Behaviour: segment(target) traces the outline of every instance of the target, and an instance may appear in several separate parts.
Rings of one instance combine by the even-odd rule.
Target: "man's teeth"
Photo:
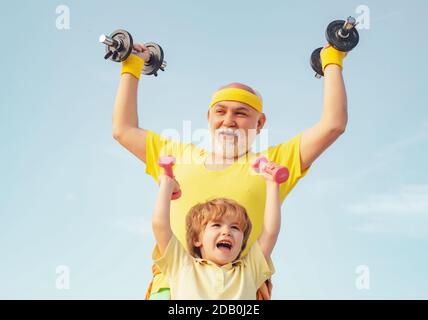
[[[233,132],[230,132],[222,131],[218,134],[221,134],[231,136],[237,136],[237,134]]]

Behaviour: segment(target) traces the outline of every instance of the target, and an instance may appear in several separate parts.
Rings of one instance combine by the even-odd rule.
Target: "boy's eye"
[[[241,229],[237,226],[232,226],[233,229],[239,230]]]
[[[213,226],[211,227],[218,227],[221,225],[217,223],[215,223],[211,225]]]

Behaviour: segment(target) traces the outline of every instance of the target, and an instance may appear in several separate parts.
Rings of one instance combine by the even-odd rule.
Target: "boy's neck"
[[[235,261],[236,261],[236,260],[225,263],[226,264],[219,264],[209,259],[202,257],[202,259],[207,261],[217,266],[218,267],[222,267],[230,263],[233,263]]]

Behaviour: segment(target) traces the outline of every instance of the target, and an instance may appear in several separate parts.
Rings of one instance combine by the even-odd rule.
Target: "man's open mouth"
[[[221,132],[220,134],[219,132],[219,136],[223,139],[233,139],[238,137],[238,135],[234,133]]]
[[[228,129],[219,129],[217,132],[218,136],[231,137],[238,137],[239,135],[238,130]]]

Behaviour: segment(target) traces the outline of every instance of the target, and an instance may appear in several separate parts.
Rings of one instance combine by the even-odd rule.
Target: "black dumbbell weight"
[[[327,28],[325,33],[327,42],[333,47],[340,51],[344,52],[348,52],[352,50],[358,44],[359,40],[359,36],[358,32],[355,27],[357,23],[354,17],[348,17],[347,20],[336,20],[330,23]],[[320,53],[323,47],[321,47],[314,50],[311,55],[310,62],[312,69],[316,72],[315,77],[319,78],[324,75],[320,58]]]
[[[109,36],[103,35],[99,36],[99,42],[106,44],[106,53],[104,58],[112,61],[119,62],[126,60],[133,51],[133,39],[130,33],[125,30],[118,29]],[[164,71],[167,63],[164,60],[164,53],[161,47],[155,43],[148,43],[144,45],[150,50],[150,57],[148,61],[146,61],[142,73],[145,75],[153,75],[157,76],[158,69]]]
[[[163,50],[158,44],[151,42],[150,43],[146,43],[145,46],[149,49],[150,53],[150,57],[149,61],[145,65],[143,70],[143,74],[148,75],[153,75],[157,76],[157,72],[159,69],[163,71],[165,71],[166,64],[168,64],[164,60],[164,54]]]

